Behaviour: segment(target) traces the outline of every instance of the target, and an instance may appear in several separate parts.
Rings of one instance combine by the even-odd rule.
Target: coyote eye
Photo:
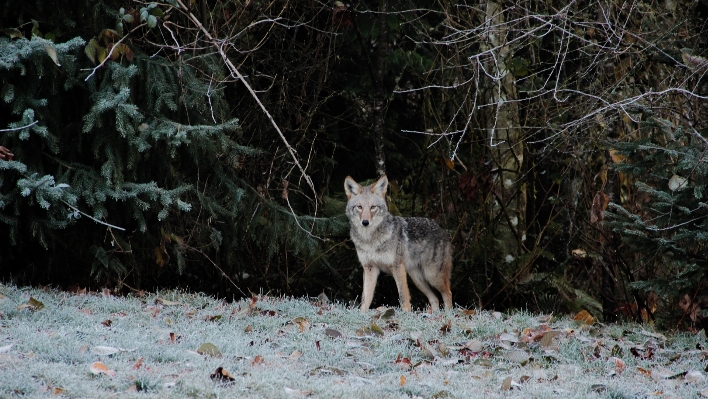
[[[361,205],[357,205],[356,208],[356,209],[361,210],[363,209]]]
[[[378,206],[371,206],[370,210],[375,210],[377,207]]]

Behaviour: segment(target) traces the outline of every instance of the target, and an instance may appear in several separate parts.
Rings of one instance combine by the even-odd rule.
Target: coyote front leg
[[[362,268],[364,269],[363,278],[363,282],[362,303],[360,309],[361,312],[364,312],[368,310],[371,304],[377,280],[380,270],[378,267],[371,265],[366,265]]]
[[[403,311],[409,312],[412,310],[410,300],[410,295],[407,282],[407,276],[404,262],[400,262],[396,267],[391,267],[391,272],[393,276],[397,286],[399,297],[400,303]]]

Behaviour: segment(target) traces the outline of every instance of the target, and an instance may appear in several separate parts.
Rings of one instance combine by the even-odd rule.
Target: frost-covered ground
[[[492,398],[496,397],[631,398],[697,397],[708,393],[705,371],[708,353],[705,335],[664,335],[638,325],[590,325],[565,317],[555,318],[524,313],[467,312],[461,309],[434,314],[373,310],[366,314],[339,304],[323,303],[317,299],[290,299],[266,297],[229,303],[201,295],[170,291],[149,294],[142,298],[112,296],[107,294],[77,294],[0,284],[0,397],[72,397],[76,398],[159,397],[289,398],[293,397],[350,398]]]

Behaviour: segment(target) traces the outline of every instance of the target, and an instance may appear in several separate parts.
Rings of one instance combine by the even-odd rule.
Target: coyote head
[[[349,176],[345,179],[344,186],[348,200],[346,212],[352,226],[376,227],[382,221],[384,216],[389,213],[385,198],[388,182],[387,177],[384,175],[377,181],[371,185],[362,187]]]

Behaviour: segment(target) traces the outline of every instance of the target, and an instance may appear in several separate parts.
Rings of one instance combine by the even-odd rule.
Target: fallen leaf
[[[44,308],[45,306],[42,302],[32,297],[30,297],[29,301],[18,306],[17,310],[29,309],[33,311],[38,311]]]
[[[253,327],[250,325],[248,325],[244,330],[245,333],[248,333],[253,332]]]
[[[478,314],[476,313],[478,312],[474,309],[469,309],[471,310],[465,309],[459,309],[460,313],[465,316],[470,316]]]
[[[645,376],[647,377],[651,377],[651,371],[640,367],[637,367],[639,372]]]
[[[222,367],[218,367],[210,376],[211,379],[220,382],[231,382],[235,381],[235,378],[226,370]]]
[[[545,334],[550,331],[550,327],[546,324],[542,324],[542,325],[535,328],[527,328],[522,331],[522,335],[521,342],[529,343],[533,342],[537,342],[542,339]]]
[[[309,329],[310,323],[308,320],[303,317],[298,317],[293,320],[293,322],[299,326],[300,332],[304,332],[305,330]]]
[[[142,365],[143,361],[143,357],[141,357],[133,366],[132,368],[136,370],[140,368]]]
[[[483,345],[481,341],[477,339],[476,339],[466,342],[463,347],[473,352],[481,352],[483,347]]]
[[[294,396],[305,397],[310,395],[315,391],[309,390],[300,390],[294,389],[287,387],[283,388],[286,394],[290,396]]]
[[[14,345],[14,344],[15,343],[11,344],[0,347],[0,354],[9,352]]]
[[[527,364],[531,356],[526,352],[522,350],[512,350],[507,352],[503,356],[503,358],[509,361],[523,365]]]
[[[102,320],[101,324],[107,327],[110,327],[112,323],[113,322],[109,319],[107,319],[103,321]]]
[[[326,335],[333,338],[338,338],[342,337],[342,333],[339,332],[339,331],[332,329],[328,328],[326,329],[325,330],[325,335]]]
[[[440,329],[440,330],[442,334],[446,334],[450,332],[451,330],[452,325],[452,321],[451,320],[447,320],[447,321]]]
[[[511,389],[512,383],[512,379],[511,377],[507,377],[503,382],[501,387],[501,391],[506,391]]]
[[[406,382],[406,377],[402,375],[401,377],[400,375],[400,386],[404,386]]]
[[[626,367],[626,363],[623,360],[616,357],[611,357],[607,360],[613,362],[617,368],[617,371],[621,373]]]
[[[52,390],[52,394],[55,395],[63,395],[65,390],[63,388],[59,387],[54,387]]]
[[[94,374],[95,375],[104,374],[109,376],[112,377],[116,375],[115,371],[111,370],[101,362],[95,362],[90,365],[90,372]]]
[[[172,306],[183,305],[179,302],[171,301],[161,298],[156,298],[155,301],[156,304],[161,304],[165,306]]]
[[[253,360],[251,363],[252,366],[263,364],[265,363],[263,356],[259,355],[257,355]]]
[[[559,337],[561,331],[549,331],[543,336],[539,342],[540,346],[545,350],[558,350],[558,342],[557,338]]]
[[[222,354],[218,348],[214,345],[210,343],[204,343],[197,349],[197,353],[201,355],[206,355],[214,357],[220,357],[223,355]]]
[[[298,358],[301,354],[302,353],[298,350],[295,350],[290,354],[288,358],[290,359],[294,359]]]
[[[121,349],[107,346],[95,346],[91,348],[91,351],[95,354],[103,356],[108,356],[121,352]]]
[[[574,320],[577,321],[591,325],[594,323],[594,319],[586,310],[582,310],[575,316]]]
[[[505,332],[507,333],[504,333],[500,334],[499,339],[502,341],[514,342],[513,343],[519,342],[519,339],[517,335],[516,334]]]
[[[403,357],[403,359],[400,353],[399,353],[397,358],[394,364],[401,368],[407,370],[411,368],[412,368],[412,364],[409,358],[407,357]]]

